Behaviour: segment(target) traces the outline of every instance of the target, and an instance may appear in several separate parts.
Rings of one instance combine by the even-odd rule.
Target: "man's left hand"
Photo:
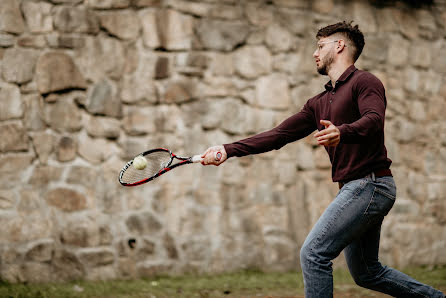
[[[338,128],[328,120],[320,120],[320,123],[326,127],[322,130],[316,133],[314,136],[320,145],[334,147],[338,145],[340,141],[340,132]]]

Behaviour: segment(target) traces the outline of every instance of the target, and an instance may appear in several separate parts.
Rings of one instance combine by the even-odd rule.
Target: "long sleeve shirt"
[[[326,147],[332,166],[332,181],[346,181],[365,176],[375,170],[386,169],[390,167],[392,161],[388,157],[384,142],[384,126],[386,103],[385,89],[380,80],[368,72],[359,70],[352,64],[339,78],[333,87],[330,80],[325,86],[325,91],[308,100],[301,111],[288,118],[276,127],[270,130],[230,144],[224,144],[228,157],[239,157],[251,154],[256,154],[279,149],[288,143],[304,138],[316,130],[326,129],[319,120],[329,120],[340,130],[340,143],[335,147]]]

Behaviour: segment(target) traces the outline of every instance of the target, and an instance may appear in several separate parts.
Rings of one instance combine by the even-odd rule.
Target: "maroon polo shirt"
[[[256,154],[279,149],[288,143],[304,138],[316,130],[324,130],[324,126],[320,124],[320,120],[330,120],[340,131],[340,143],[335,147],[326,147],[332,166],[332,181],[346,181],[362,177],[376,170],[388,169],[392,161],[388,158],[384,142],[384,126],[386,103],[385,90],[379,79],[370,73],[359,70],[352,64],[340,77],[333,88],[330,80],[325,86],[325,91],[308,100],[300,112],[290,117],[273,129],[233,143],[224,145],[229,158],[235,156],[239,157],[251,154]]]

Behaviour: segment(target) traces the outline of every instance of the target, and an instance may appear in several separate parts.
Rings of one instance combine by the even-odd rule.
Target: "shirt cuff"
[[[227,158],[233,157],[235,154],[234,149],[232,144],[223,144],[223,146],[226,152],[227,156]]]
[[[349,129],[349,128],[346,124],[342,124],[342,125],[336,127],[339,129],[340,135],[340,143],[344,143],[344,142],[348,141]]]

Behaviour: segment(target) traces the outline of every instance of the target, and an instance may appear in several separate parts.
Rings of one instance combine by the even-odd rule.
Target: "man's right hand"
[[[227,154],[225,150],[224,146],[220,145],[218,146],[213,146],[208,148],[201,156],[203,159],[201,163],[204,165],[213,165],[218,166],[224,162],[227,158]],[[221,158],[217,161],[215,157],[216,156],[219,151],[221,154]]]

